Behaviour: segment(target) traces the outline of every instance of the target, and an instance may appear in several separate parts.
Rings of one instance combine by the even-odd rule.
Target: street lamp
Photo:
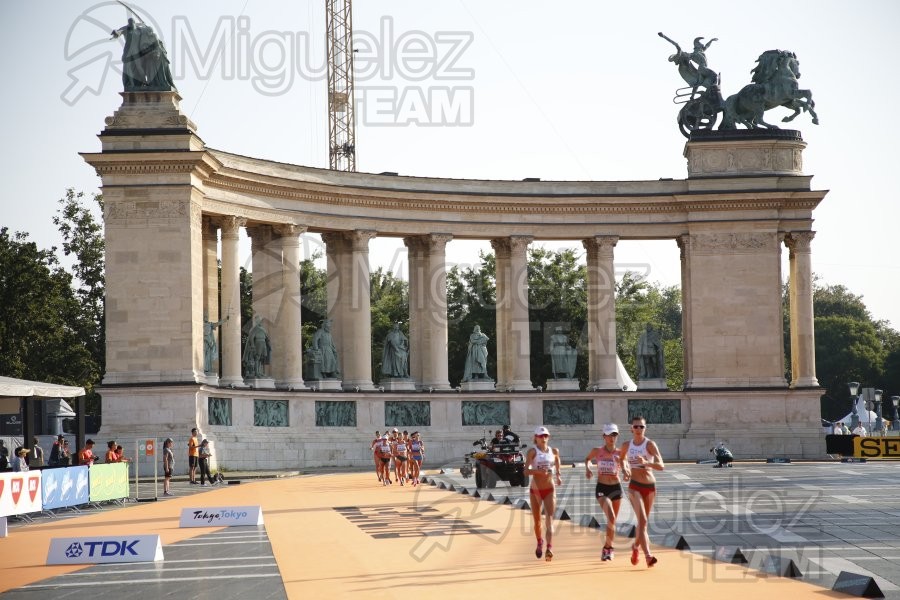
[[[874,393],[875,393],[875,407],[876,417],[875,428],[880,436],[881,435],[883,426],[882,411],[882,399],[883,391],[877,388]]]
[[[857,394],[859,389],[860,384],[857,382],[849,382],[848,385],[851,397],[851,422],[850,429],[853,430],[859,425],[859,417],[857,407],[858,398]]]
[[[896,431],[900,431],[900,414],[898,414],[898,407],[900,407],[900,396],[892,396],[891,401],[893,405],[893,420],[892,429]]]

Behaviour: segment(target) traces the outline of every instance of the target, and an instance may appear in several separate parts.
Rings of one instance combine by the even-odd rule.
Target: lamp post
[[[900,431],[900,414],[898,414],[898,407],[900,407],[900,396],[892,396],[891,401],[893,405],[893,414],[892,418],[893,420],[892,429],[895,431]]]
[[[860,384],[857,382],[849,382],[848,385],[851,397],[851,422],[850,427],[851,431],[857,427],[860,421],[857,408],[858,398],[857,394],[859,389]]]
[[[883,391],[879,389],[875,389],[875,410],[876,414],[875,429],[879,435],[883,434],[882,433],[883,424],[882,413],[882,399]],[[872,433],[870,431],[870,436]]]

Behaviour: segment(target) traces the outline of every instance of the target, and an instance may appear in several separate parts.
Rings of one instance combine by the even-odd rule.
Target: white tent
[[[856,404],[856,409],[859,421],[865,428],[867,433],[871,433],[877,418],[877,414],[873,411],[868,411],[865,406],[866,402],[862,394],[857,397]],[[839,420],[838,422],[842,422],[852,429],[852,412],[847,414],[844,418]]]
[[[625,368],[621,360],[617,354],[616,359],[616,375],[618,388],[624,391],[636,391],[637,387]]]
[[[72,398],[86,395],[83,387],[66,386],[5,377],[0,377],[0,398],[5,397],[13,397],[17,398],[28,397]]]

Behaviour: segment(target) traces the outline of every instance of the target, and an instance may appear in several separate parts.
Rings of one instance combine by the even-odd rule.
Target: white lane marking
[[[698,487],[704,485],[700,482],[688,481],[684,481],[686,482],[683,482],[683,485],[694,487]]]
[[[753,469],[749,469],[744,471],[745,473],[749,473],[760,474],[765,472],[761,470],[759,470]]]
[[[809,543],[808,539],[780,527],[777,530],[769,534],[772,538],[781,543]]]
[[[670,475],[675,478],[684,481],[682,480],[687,480],[691,479],[691,477],[683,473],[675,472],[671,472]]]
[[[789,479],[790,478],[771,476],[767,476],[767,478],[773,481],[788,481]]]
[[[137,583],[172,583],[188,581],[208,581],[210,577],[187,577],[165,578],[161,578],[138,579],[133,579],[126,582],[117,580],[113,581],[82,582],[74,583],[59,583],[44,585],[31,585],[25,586],[19,589],[42,589],[65,588],[91,586],[115,585],[120,586],[124,583],[132,584]],[[270,578],[281,578],[280,572],[271,574],[242,574],[233,576],[223,575],[215,576],[218,581],[226,579]]]
[[[261,560],[273,560],[275,556],[271,555],[264,556],[248,556],[234,557],[212,558],[181,559],[175,560],[165,559],[164,562],[166,565],[174,563],[187,563],[210,562],[238,561]],[[107,567],[115,567],[120,566],[124,567],[133,566],[130,564],[121,563],[119,564],[108,564]]]
[[[67,574],[73,576],[107,576],[113,574],[140,573],[148,573],[165,571],[166,573],[174,571],[196,571],[220,569],[225,568],[232,569],[251,568],[258,569],[264,567],[270,567],[277,570],[277,566],[274,562],[274,557],[270,557],[270,562],[266,563],[231,565],[226,567],[220,566],[199,566],[169,567],[163,564],[161,569],[155,564],[143,569],[123,569],[111,570],[100,572],[75,572]],[[169,561],[162,561],[166,563]]]
[[[856,496],[848,495],[830,495],[829,497],[837,499],[847,503],[855,504],[858,503],[871,503],[870,501]]]

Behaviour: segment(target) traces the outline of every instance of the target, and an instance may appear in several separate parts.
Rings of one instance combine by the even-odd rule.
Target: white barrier
[[[0,473],[0,513],[2,517],[34,512],[39,512],[43,509],[41,487],[41,471],[28,471],[24,472],[10,472]]]
[[[261,506],[256,506],[229,506],[183,508],[181,514],[180,527],[202,527],[264,525]]]
[[[51,565],[149,562],[163,561],[163,552],[159,535],[140,535],[128,536],[119,536],[56,538],[51,539],[46,564]]]

